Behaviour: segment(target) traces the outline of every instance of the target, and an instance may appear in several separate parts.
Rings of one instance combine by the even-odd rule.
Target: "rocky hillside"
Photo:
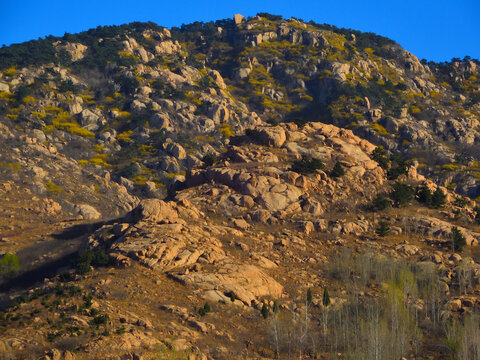
[[[479,109],[479,61],[467,59],[440,64],[420,61],[391,40],[375,35],[266,14],[247,19],[238,14],[231,20],[186,25],[168,30],[151,23],[96,28],[83,33],[43,39],[0,49],[0,229],[1,273],[0,353],[6,359],[270,359],[274,358],[329,359],[478,359],[480,287],[480,208],[476,206],[479,155],[476,149]]]

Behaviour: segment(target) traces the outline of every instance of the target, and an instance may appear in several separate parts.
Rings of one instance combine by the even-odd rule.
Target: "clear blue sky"
[[[310,1],[306,0],[244,1],[140,0],[136,1],[116,0],[34,0],[0,0],[0,45],[17,43],[50,35],[61,36],[66,32],[75,33],[100,25],[116,25],[136,21],[152,21],[163,26],[170,27],[197,21],[206,21],[229,18],[235,13],[240,13],[246,16],[253,16],[258,12],[266,12],[310,20],[363,31],[370,31],[393,39],[418,57],[436,61],[450,60],[453,56],[462,58],[466,55],[480,59],[480,0],[385,0],[381,1],[363,0],[324,0]]]

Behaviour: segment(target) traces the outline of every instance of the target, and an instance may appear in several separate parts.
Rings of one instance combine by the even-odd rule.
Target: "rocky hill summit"
[[[266,359],[274,358],[377,359],[478,359],[480,279],[478,177],[479,62],[468,58],[441,64],[421,61],[392,41],[376,35],[262,13],[247,19],[238,14],[232,19],[166,29],[152,23],[138,23],[37,40],[0,49],[0,252],[1,288],[0,355],[13,359]]]

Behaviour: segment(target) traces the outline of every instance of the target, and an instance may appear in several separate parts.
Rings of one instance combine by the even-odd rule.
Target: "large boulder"
[[[97,122],[99,118],[99,116],[88,109],[84,109],[80,114],[80,122],[82,126],[94,125],[98,123]]]
[[[171,40],[167,40],[167,41],[160,42],[159,44],[155,46],[155,51],[158,55],[169,54],[173,54],[178,52],[182,49],[180,45],[177,41],[173,42]]]
[[[213,79],[220,89],[227,89],[227,87],[225,83],[223,78],[217,70],[211,70],[210,69],[209,74]]]
[[[242,80],[248,78],[249,75],[252,70],[251,68],[243,67],[245,68],[240,68],[236,71],[235,75],[235,79],[238,80]]]
[[[283,292],[283,287],[274,279],[255,266],[251,265],[226,262],[219,267],[216,272],[192,272],[183,275],[171,274],[175,279],[187,285],[193,285],[206,290],[218,290],[226,294],[231,294],[246,305],[251,307],[259,297],[270,296],[274,298],[280,298]]]
[[[229,121],[230,117],[230,111],[225,105],[221,104],[217,104],[212,106],[209,112],[210,117],[212,118],[214,122],[218,124],[222,123],[226,123]]]
[[[74,102],[68,105],[69,112],[71,115],[75,115],[79,114],[83,111],[83,107],[81,103],[79,102]]]
[[[248,135],[256,141],[263,145],[277,147],[281,147],[285,143],[287,139],[285,130],[279,126],[273,127],[259,127],[252,129],[248,130]]]
[[[160,222],[170,222],[174,221],[178,218],[178,214],[176,209],[171,204],[158,199],[146,199],[141,201],[139,205],[134,209],[132,210],[131,214],[132,220],[137,221]]]
[[[171,154],[171,155],[177,159],[185,159],[187,156],[186,150],[179,144],[177,143],[172,143],[174,142],[170,143],[166,146],[166,151]]]
[[[277,190],[276,188],[284,187],[282,185],[278,186],[275,186],[267,192],[261,194],[257,200],[260,204],[270,211],[276,211],[283,210],[288,207],[292,203],[297,201],[299,197],[302,193],[299,189],[293,186],[288,185],[284,185],[285,189]]]
[[[32,137],[37,139],[37,142],[42,143],[44,143],[46,141],[46,137],[43,131],[38,129],[33,129],[32,132]]]
[[[70,56],[72,61],[77,61],[83,59],[88,48],[88,47],[80,43],[72,43],[68,42],[64,44],[59,43],[61,42],[57,42],[53,44],[56,46],[59,51],[62,50],[66,51]]]
[[[79,205],[75,205],[74,208],[74,212],[79,215],[80,215],[86,220],[95,220],[100,218],[101,217],[101,213],[99,212],[93,207],[89,205],[85,204],[81,204]]]
[[[10,89],[8,84],[7,84],[0,82],[0,91],[5,92],[9,92]]]
[[[170,121],[167,115],[163,113],[156,113],[151,117],[150,121],[150,125],[155,128],[162,129],[170,129]]]
[[[235,14],[233,19],[235,24],[238,25],[245,21],[245,17],[243,15],[239,14]]]

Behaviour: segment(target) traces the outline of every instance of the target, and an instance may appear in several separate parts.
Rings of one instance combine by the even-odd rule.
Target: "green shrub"
[[[386,196],[385,194],[377,194],[375,198],[373,199],[372,204],[372,209],[375,211],[381,211],[386,209],[391,206],[391,202],[390,201]]]
[[[276,315],[279,311],[279,307],[277,302],[275,301],[274,300],[273,309],[273,311]]]
[[[8,252],[4,254],[0,260],[0,276],[10,276],[14,274],[14,272],[20,268],[19,260],[16,254],[8,253]]]
[[[196,57],[192,54],[190,53],[185,59],[185,64],[192,67],[199,69],[199,70],[204,68],[204,64],[200,61],[196,59]]]
[[[378,147],[373,150],[372,155],[372,159],[376,161],[379,165],[381,167],[385,170],[387,170],[389,166],[389,160],[387,156],[386,157],[386,153],[385,149],[381,146]]]
[[[387,176],[389,180],[394,180],[398,178],[398,176],[407,174],[407,166],[406,161],[397,155],[391,155],[390,160],[391,167],[390,168],[387,172]]]
[[[205,165],[205,166],[209,167],[214,165],[217,161],[217,158],[215,154],[213,153],[208,153],[203,156],[202,161]]]
[[[389,195],[390,199],[394,202],[394,205],[398,207],[401,206],[408,204],[411,200],[413,198],[414,190],[410,185],[398,182],[396,182],[393,186],[393,190],[391,191]]]
[[[133,95],[135,91],[139,86],[140,84],[137,78],[133,77],[122,76],[116,80],[119,82],[121,92],[128,96],[129,95]]]
[[[204,305],[204,308],[207,313],[211,311],[211,307],[209,303],[207,301]]]
[[[311,305],[313,301],[313,295],[311,290],[310,287],[307,291],[306,296],[306,303],[309,305]]]
[[[109,262],[109,258],[107,253],[102,249],[87,249],[81,253],[77,259],[73,264],[76,271],[79,275],[84,275],[90,272],[90,266],[106,266]]]
[[[93,324],[97,326],[101,325],[105,325],[109,321],[109,317],[108,314],[103,314],[95,316],[92,322]]]
[[[207,313],[211,312],[211,307],[209,303],[207,302],[206,302],[203,307],[201,307],[198,311],[198,312],[201,316],[205,316]]]
[[[461,207],[465,207],[467,204],[467,200],[465,198],[461,197],[456,197],[454,203],[452,203],[456,206]]]
[[[424,184],[417,190],[417,200],[421,203],[429,205],[431,205],[432,201],[432,193],[430,189]]]
[[[131,163],[123,168],[120,172],[120,175],[126,178],[132,179],[141,173],[141,167],[136,163]]]
[[[315,172],[317,169],[321,169],[325,168],[323,162],[319,159],[304,155],[301,160],[295,160],[291,168],[292,171],[302,174],[307,174]]]
[[[340,162],[337,161],[334,166],[331,172],[330,171],[330,176],[334,178],[340,177],[344,175],[345,175],[345,171],[343,167]]]
[[[92,306],[92,302],[93,298],[91,294],[84,296],[84,307],[88,309],[89,308]]]
[[[60,93],[64,93],[70,91],[74,93],[76,93],[78,89],[77,86],[74,85],[71,79],[67,79],[69,80],[62,81],[59,86],[58,89],[58,90]]]
[[[432,206],[437,209],[442,207],[446,202],[446,196],[442,190],[438,187],[437,187],[436,191],[433,193],[431,203],[432,201]]]
[[[257,16],[262,17],[268,20],[272,21],[276,21],[281,20],[283,19],[282,15],[275,15],[264,12],[261,12],[257,13]]]
[[[53,342],[56,338],[61,336],[63,335],[63,331],[59,331],[55,332],[52,332],[47,334],[47,339],[49,342]]]

